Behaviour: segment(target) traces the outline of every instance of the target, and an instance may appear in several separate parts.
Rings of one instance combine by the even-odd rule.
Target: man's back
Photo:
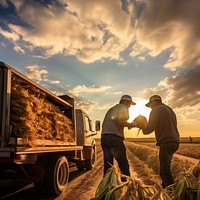
[[[117,104],[108,110],[105,116],[102,126],[102,134],[114,134],[119,136],[123,138],[124,138],[124,134],[123,131],[124,127],[120,125],[120,121],[127,120],[128,120],[129,116],[128,112],[128,108],[125,105],[121,104]]]
[[[147,127],[143,130],[144,134],[147,133],[152,132],[154,129],[155,133],[157,144],[158,145],[162,143],[173,142],[171,141],[178,142],[179,142],[179,133],[177,127],[177,121],[176,116],[173,110],[168,106],[162,103],[152,109],[149,120],[149,123]]]
[[[153,109],[152,112],[156,112],[158,118],[157,119],[157,123],[155,131],[157,141],[158,145],[160,143],[165,143],[175,141],[179,142],[179,133],[177,127],[177,121],[176,116],[173,110],[168,106],[164,104],[160,104]]]

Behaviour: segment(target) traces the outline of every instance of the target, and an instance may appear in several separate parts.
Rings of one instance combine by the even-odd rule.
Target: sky
[[[181,137],[200,136],[200,7],[200,0],[194,0],[107,0],[9,0],[0,0],[0,60],[6,63],[39,84],[57,95],[67,94],[75,99],[76,107],[85,110],[91,117],[93,121],[98,120],[102,122],[105,114],[110,107],[118,103],[122,95],[130,94],[137,105],[130,108],[130,121],[140,114],[148,117],[151,110],[144,106],[150,96],[157,94],[161,96],[164,103],[170,106],[177,114],[178,127]],[[143,137],[142,133],[137,136],[138,129],[125,130],[125,137]],[[147,136],[154,137],[154,133]]]

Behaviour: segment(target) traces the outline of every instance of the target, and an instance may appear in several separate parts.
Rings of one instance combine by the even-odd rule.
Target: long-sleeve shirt
[[[129,123],[127,121],[129,118],[129,111],[127,106],[123,104],[116,104],[116,105],[109,109],[106,114],[102,125],[102,134],[113,134],[121,137],[124,138],[124,128],[126,125],[127,127]]]
[[[179,142],[179,133],[177,127],[177,121],[176,116],[173,110],[168,106],[162,103],[153,108],[150,114],[149,121],[145,129],[143,129],[143,134],[149,134],[155,131],[155,135],[157,144],[158,146],[161,144],[169,142]]]

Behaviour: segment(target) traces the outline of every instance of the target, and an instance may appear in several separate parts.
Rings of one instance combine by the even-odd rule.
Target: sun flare
[[[128,121],[130,122],[134,120],[138,115],[142,115],[146,117],[147,119],[148,120],[151,109],[145,106],[145,105],[147,102],[148,101],[141,99],[137,99],[139,100],[135,100],[136,104],[135,106],[131,106],[129,109],[129,115],[130,117]]]

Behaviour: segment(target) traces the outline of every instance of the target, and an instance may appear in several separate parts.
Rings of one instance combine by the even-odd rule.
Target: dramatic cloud
[[[184,108],[184,109],[200,111],[200,67],[199,65],[192,68],[178,73],[172,77],[165,78],[165,79],[160,82],[159,86],[158,86],[154,88],[148,88],[144,91],[146,98],[148,95],[148,97],[154,94],[158,94],[162,96],[165,102],[174,108],[179,109]]]
[[[79,85],[74,88],[68,91],[68,93],[73,94],[71,95],[76,96],[78,97],[79,95],[79,93],[90,93],[99,92],[103,92],[111,88],[110,86],[100,86],[94,85],[86,87],[85,85]]]
[[[183,0],[179,1],[171,0],[94,0],[88,0],[83,2],[82,0],[70,0],[66,1],[62,0],[40,1],[24,0],[16,1],[2,0],[0,3],[1,8],[5,9],[5,14],[8,19],[0,19],[0,36],[6,40],[1,41],[0,45],[4,47],[11,47],[8,41],[12,43],[13,50],[21,54],[31,56],[38,59],[43,58],[48,58],[54,55],[60,54],[65,55],[72,55],[82,62],[87,63],[92,63],[98,60],[113,59],[118,60],[118,64],[126,66],[131,57],[144,61],[151,56],[155,57],[163,52],[169,55],[165,63],[160,66],[173,70],[174,76],[165,78],[155,88],[148,88],[144,91],[146,100],[153,94],[160,94],[166,102],[174,108],[179,109],[185,108],[189,112],[195,109],[200,109],[199,103],[200,87],[200,53],[200,11],[200,0]],[[68,92],[79,100],[79,103],[88,108],[96,103],[91,100],[86,101],[80,98],[78,94],[82,95],[106,91],[111,87],[107,86],[102,87],[94,85],[92,86],[79,85],[68,91]],[[49,79],[49,75],[47,70],[36,65],[27,67],[29,77],[37,82],[44,84],[50,83],[56,85],[60,85],[59,81]],[[128,52],[130,57],[127,59],[122,55]],[[12,9],[7,9],[10,5]],[[12,10],[10,14],[6,12]]]
[[[200,112],[200,66],[195,66],[197,67],[194,67],[189,70],[179,73],[175,76],[174,77],[166,78],[164,81],[166,85],[170,91],[169,95],[167,99],[168,103],[174,107],[174,108],[189,107],[195,107],[197,111],[198,109]]]
[[[0,27],[0,34],[12,41],[20,41],[22,46],[24,41],[36,49],[38,48],[43,51],[43,55],[35,55],[33,56],[47,58],[53,55],[58,54],[73,55],[82,62],[89,63],[105,58],[121,60],[120,53],[128,47],[132,47],[131,56],[144,60],[147,53],[152,56],[156,56],[167,49],[172,51],[170,57],[165,67],[175,70],[178,67],[185,67],[200,63],[200,25],[199,21],[200,15],[199,9],[200,5],[200,0],[184,0],[180,1],[168,0],[159,0],[161,1],[151,0],[132,1],[124,0],[88,0],[82,3],[82,0],[71,0],[65,1],[61,0],[49,1],[44,4],[40,1],[23,0],[19,1],[9,1],[15,6],[19,21],[23,22],[23,26],[18,23],[8,23],[9,31]],[[0,3],[4,7],[8,6],[5,0]]]
[[[172,53],[168,62],[165,67],[173,69],[180,67],[190,66],[196,64],[200,64],[200,25],[199,21],[200,15],[199,9],[200,5],[200,1],[196,0],[184,0],[180,1],[168,0],[158,0],[160,1],[152,0],[144,1],[145,5],[144,9],[138,21],[137,32],[137,42],[150,50],[150,54],[154,56],[169,48],[171,48]]]
[[[13,3],[20,18],[24,22],[29,26],[25,27],[14,24],[8,24],[10,31],[3,30],[3,35],[8,38],[11,38],[15,41],[20,39],[29,43],[38,48],[43,48],[45,56],[51,56],[55,54],[59,54],[74,55],[83,62],[88,63],[104,58],[119,59],[119,54],[129,45],[133,38],[133,28],[130,26],[131,18],[129,13],[133,8],[126,6],[126,11],[122,9],[121,1],[111,0],[101,0],[103,1],[93,0],[85,1],[84,4],[79,0],[75,1],[71,0],[67,1],[67,5],[63,3],[63,1],[53,1],[49,4],[43,5],[38,1],[22,0],[20,1],[14,1]]]

